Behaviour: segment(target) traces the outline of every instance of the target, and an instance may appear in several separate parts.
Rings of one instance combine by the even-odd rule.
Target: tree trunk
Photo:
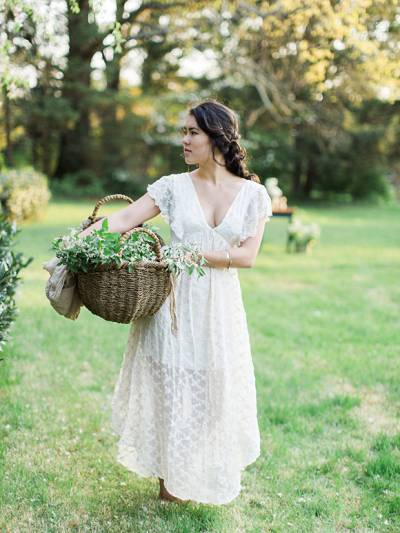
[[[317,169],[315,159],[312,155],[308,157],[307,166],[306,179],[304,184],[303,191],[305,197],[309,198],[315,182],[317,177]]]
[[[105,175],[109,175],[120,164],[121,152],[121,139],[119,132],[117,114],[117,98],[119,93],[120,83],[121,59],[121,54],[114,53],[113,59],[106,66],[107,91],[109,96],[102,112],[101,120],[102,122],[102,144],[103,148],[102,153],[106,156],[102,162],[102,171]]]
[[[68,65],[64,74],[62,97],[67,101],[71,112],[71,116],[60,136],[59,155],[55,173],[55,177],[60,178],[68,173],[73,173],[90,167],[90,124],[89,120],[90,112],[91,60],[95,49],[93,45],[98,35],[97,25],[88,21],[89,9],[89,0],[79,0],[80,14],[72,14],[69,6],[68,13],[68,22],[69,42]]]
[[[302,149],[303,149],[301,141],[301,130],[297,127],[295,127],[294,136],[294,162],[292,180],[292,191],[295,197],[299,197],[301,194],[301,178],[303,169],[302,160]]]

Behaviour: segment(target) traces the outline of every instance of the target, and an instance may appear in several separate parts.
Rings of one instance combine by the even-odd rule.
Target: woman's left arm
[[[236,268],[250,268],[254,266],[258,254],[262,239],[265,227],[265,224],[268,218],[264,218],[259,220],[256,232],[254,236],[250,237],[243,241],[240,247],[233,247],[229,248],[229,252],[231,260],[230,266]],[[208,262],[207,266],[217,268],[227,268],[229,262],[227,256],[226,251],[205,251],[200,253]]]

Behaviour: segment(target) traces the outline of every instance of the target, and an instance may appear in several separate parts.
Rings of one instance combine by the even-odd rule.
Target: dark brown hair
[[[245,148],[239,144],[240,135],[239,130],[238,120],[235,112],[228,107],[214,99],[207,99],[189,108],[189,114],[194,116],[200,128],[210,137],[213,156],[213,160],[218,164],[215,158],[215,148],[219,149],[224,158],[226,167],[229,171],[238,176],[260,183],[260,178],[255,174],[248,171],[246,163],[247,155]]]

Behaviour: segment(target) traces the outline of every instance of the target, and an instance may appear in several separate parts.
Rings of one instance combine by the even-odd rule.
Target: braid
[[[238,120],[235,113],[228,107],[213,99],[205,101],[190,109],[189,112],[194,115],[198,124],[210,137],[214,162],[219,163],[215,158],[215,147],[219,150],[223,156],[225,161],[225,165],[228,170],[237,176],[260,183],[260,178],[255,174],[249,172],[246,165],[247,153],[244,147],[241,146],[238,141],[240,137],[238,124]]]
[[[247,153],[244,147],[240,146],[236,139],[233,139],[229,144],[227,153],[225,157],[226,168],[234,174],[246,179],[251,179],[249,180],[260,182],[259,177],[255,174],[250,173],[247,167],[246,163]]]

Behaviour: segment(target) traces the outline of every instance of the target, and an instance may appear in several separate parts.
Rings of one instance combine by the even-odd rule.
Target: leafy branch
[[[70,232],[66,235],[54,238],[50,247],[55,251],[60,263],[66,265],[68,271],[73,273],[94,271],[99,265],[108,265],[118,269],[126,267],[128,271],[132,272],[137,262],[146,262],[157,261],[157,256],[154,250],[155,239],[145,232],[132,232],[127,239],[121,241],[121,232],[108,232],[108,219],[105,217],[100,228],[83,237],[78,236],[83,227],[70,228]],[[205,275],[203,267],[207,262],[195,244],[173,243],[161,247],[161,258],[167,265],[168,269],[174,276],[178,276],[181,272],[186,271],[190,276],[195,270],[199,277]],[[157,231],[158,227],[152,226],[151,231]],[[145,223],[143,227],[149,227]]]

